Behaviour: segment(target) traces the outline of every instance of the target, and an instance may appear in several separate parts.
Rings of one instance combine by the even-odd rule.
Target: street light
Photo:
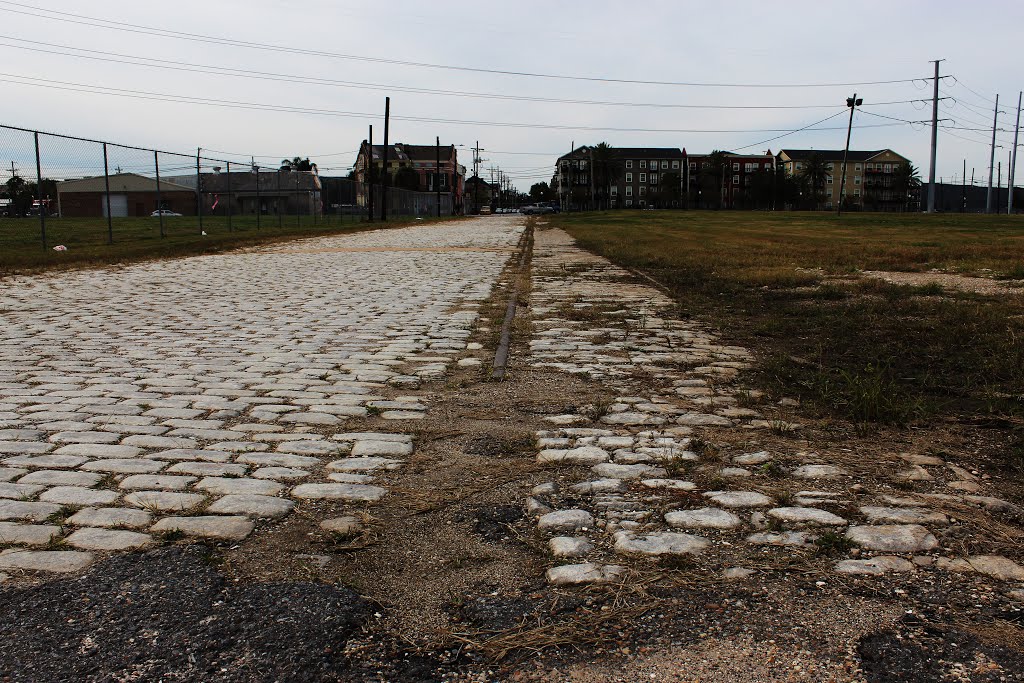
[[[853,117],[856,107],[861,105],[864,100],[857,98],[855,92],[852,98],[847,98],[846,103],[847,107],[850,108],[850,114],[848,126],[848,131],[842,166],[841,182],[839,192],[839,198],[837,204],[837,218],[841,213],[842,203],[845,187],[848,154],[852,129],[852,123]]]

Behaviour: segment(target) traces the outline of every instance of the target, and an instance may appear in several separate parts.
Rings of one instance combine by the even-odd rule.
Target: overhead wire
[[[639,108],[696,109],[722,110],[765,110],[830,109],[839,106],[835,104],[751,105],[719,104],[691,104],[592,100],[429,88],[392,84],[342,80],[228,67],[110,52],[31,40],[32,45],[16,45],[0,42],[1,47],[150,68],[270,81],[391,92],[403,92],[441,96],[535,102],[540,103]],[[920,100],[897,100],[873,103],[869,106],[880,106],[911,103]],[[16,37],[0,35],[0,41],[31,42]],[[44,49],[38,45],[60,48],[62,50]]]
[[[49,9],[24,3],[0,0],[0,11],[50,20],[175,39],[260,50],[420,68],[510,76],[562,80],[683,87],[754,88],[800,88],[900,84],[920,79],[911,78],[863,81],[816,83],[724,83],[645,80],[522,71],[444,64],[340,53],[283,45],[241,40],[220,36],[178,31],[156,27]]]
[[[373,113],[299,107],[179,95],[55,80],[15,74],[0,73],[0,82],[138,99],[195,104],[231,108],[306,114],[318,116],[376,118],[379,114]],[[799,131],[785,128],[744,129],[703,129],[591,126],[503,121],[470,120],[406,115],[391,115],[392,120],[446,124],[555,130],[571,130],[599,132],[642,132],[708,134],[735,133],[786,133]],[[869,127],[883,127],[897,124],[877,124]]]

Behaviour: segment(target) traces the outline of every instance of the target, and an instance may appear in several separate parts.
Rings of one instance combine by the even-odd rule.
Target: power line
[[[0,82],[136,99],[196,104],[229,108],[306,114],[322,116],[342,117],[377,118],[377,113],[308,108],[196,97],[93,85],[12,74],[0,73]],[[556,130],[572,130],[602,132],[638,132],[703,134],[724,133],[781,133],[798,132],[791,129],[696,129],[584,126],[534,123],[452,119],[440,117],[396,116],[391,117],[397,120],[431,123]],[[900,124],[876,124],[868,127],[885,127]],[[819,130],[833,130],[828,127]]]
[[[160,69],[271,81],[390,92],[396,91],[430,95],[580,105],[640,108],[751,110],[827,109],[837,108],[835,104],[758,105],[687,104],[590,100],[427,88],[381,83],[340,80],[290,74],[223,67],[215,65],[160,59],[77,47],[37,41],[30,41],[10,36],[0,35],[0,39],[21,42],[31,42],[32,46],[0,42],[0,46],[10,48],[105,62]],[[925,101],[917,99],[873,103],[872,107]],[[61,49],[44,49],[40,45]]]
[[[53,10],[31,5],[0,0],[0,10],[12,13],[50,20],[175,39],[245,48],[348,60],[431,69],[480,73],[509,76],[608,83],[633,84],[685,87],[750,88],[799,88],[897,84],[912,82],[921,78],[831,83],[720,83],[626,79],[494,69],[422,62],[330,52],[326,51],[234,39],[219,36],[177,31],[150,26],[110,20],[91,16]]]
[[[786,133],[752,144],[740,147],[732,148],[736,151],[738,151],[755,147],[777,140],[792,134],[806,130],[837,117],[845,112],[845,107],[844,110],[823,119],[807,125],[801,128],[786,132]],[[817,129],[820,130],[831,130],[829,129]]]

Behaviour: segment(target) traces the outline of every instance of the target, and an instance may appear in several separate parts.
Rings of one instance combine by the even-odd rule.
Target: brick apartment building
[[[603,152],[594,147],[582,146],[559,158],[556,164],[556,172],[553,180],[563,210],[584,210],[598,208],[662,208],[681,207],[684,201],[683,180],[685,153],[678,148],[610,148]]]
[[[762,203],[762,195],[771,196],[758,183],[770,184],[776,165],[776,159],[769,150],[762,154],[738,154],[726,151],[708,154],[685,154],[686,158],[686,174],[683,185],[687,188],[688,207],[697,208],[752,208]]]
[[[451,195],[453,208],[460,213],[464,203],[466,169],[458,163],[457,151],[454,145],[440,147],[440,167],[437,162],[438,148],[434,145],[415,145],[400,143],[389,144],[387,170],[393,180],[400,169],[409,168],[416,173],[418,180],[415,192],[436,192],[439,184],[441,193]],[[384,146],[376,144],[371,147],[363,140],[353,170],[353,177],[356,183],[356,202],[361,206],[367,206],[366,186],[368,162],[374,170],[373,177],[377,179],[383,168]]]

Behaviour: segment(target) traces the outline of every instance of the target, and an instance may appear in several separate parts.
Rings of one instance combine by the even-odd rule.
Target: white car
[[[179,217],[183,215],[168,209],[158,209],[151,213],[151,217],[157,217],[161,216],[170,217]]]

